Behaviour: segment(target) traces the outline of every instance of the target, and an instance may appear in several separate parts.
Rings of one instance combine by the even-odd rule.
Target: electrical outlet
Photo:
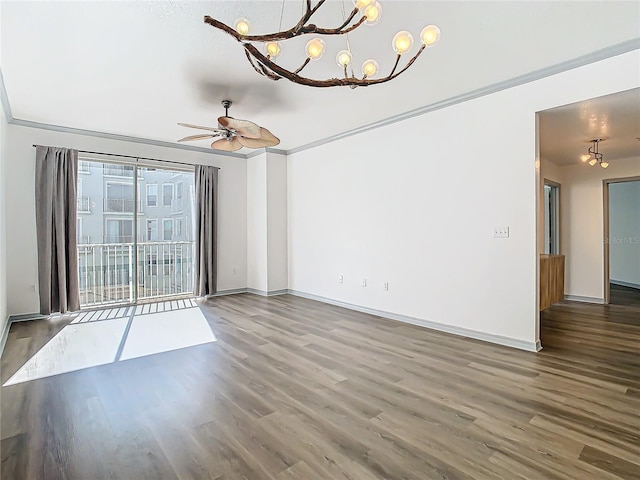
[[[339,275],[338,277],[338,281],[339,283],[343,283],[344,282],[344,278],[343,275]]]
[[[367,285],[367,281],[368,280],[364,279],[362,281],[362,287],[366,287]]]
[[[493,228],[493,238],[509,238],[509,226],[497,226]]]
[[[389,284],[390,283],[386,282],[384,284],[384,290],[387,291],[389,290]]]

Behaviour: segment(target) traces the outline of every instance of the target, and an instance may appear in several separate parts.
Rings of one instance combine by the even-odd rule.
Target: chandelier
[[[230,35],[243,45],[246,57],[256,72],[272,80],[284,78],[298,84],[315,87],[349,86],[351,88],[383,83],[395,78],[407,70],[426,48],[433,46],[440,40],[440,29],[434,25],[429,25],[423,28],[420,34],[421,45],[416,54],[407,61],[402,68],[398,69],[402,55],[408,54],[414,46],[414,38],[409,31],[400,31],[392,38],[392,47],[396,54],[395,62],[390,72],[384,77],[379,77],[379,66],[375,59],[366,59],[361,66],[362,77],[356,77],[353,67],[353,59],[348,35],[363,25],[376,25],[382,16],[382,8],[379,2],[374,0],[353,0],[354,7],[349,15],[344,15],[343,5],[343,23],[335,28],[322,28],[309,21],[326,1],[320,0],[313,6],[310,0],[305,0],[306,6],[301,18],[294,26],[286,30],[268,34],[256,35],[249,34],[251,26],[250,22],[244,18],[236,19],[233,28],[209,16],[203,17],[206,23]],[[342,71],[343,78],[313,79],[300,74],[311,61],[319,60],[325,52],[325,43],[322,37],[343,35],[346,39],[346,48],[337,53],[336,62]],[[303,35],[313,36],[306,44],[305,51],[306,57],[296,69],[288,69],[274,62],[280,53],[285,41]],[[254,44],[263,44],[262,51]]]
[[[593,144],[593,145],[588,148],[588,153],[580,156],[583,163],[587,163],[592,166],[599,164],[603,168],[607,168],[609,165],[609,163],[603,160],[603,154],[599,152],[598,147],[600,142],[606,140],[605,138],[598,138],[588,141]]]

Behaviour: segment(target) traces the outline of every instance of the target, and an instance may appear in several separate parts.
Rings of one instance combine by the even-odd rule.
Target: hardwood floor
[[[267,298],[244,294],[212,299],[200,304],[217,341],[2,387],[2,479],[138,480],[149,479],[291,479],[566,479],[640,479],[640,312],[638,307],[605,306],[564,303],[543,311],[543,351],[534,354],[440,333],[288,295]],[[1,364],[3,384],[66,324],[39,321],[13,324]]]
[[[624,305],[640,307],[640,289],[623,286],[620,285],[610,284],[610,303],[617,305]]]

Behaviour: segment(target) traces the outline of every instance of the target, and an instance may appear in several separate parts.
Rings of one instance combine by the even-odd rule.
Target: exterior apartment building
[[[136,299],[152,298],[190,293],[193,288],[193,248],[194,176],[192,172],[187,172],[141,167],[137,167],[137,177],[134,183],[135,166],[107,163],[80,158],[78,170],[78,206],[77,225],[80,287],[83,305],[132,302]],[[136,273],[138,278],[137,288],[133,289]]]

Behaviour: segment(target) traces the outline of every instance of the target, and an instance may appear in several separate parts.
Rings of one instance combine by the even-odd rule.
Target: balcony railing
[[[90,198],[87,196],[78,196],[77,201],[77,212],[80,213],[90,213]]]
[[[100,305],[130,303],[135,300],[134,289],[136,287],[138,300],[191,294],[193,290],[193,276],[194,242],[182,242],[158,242],[138,243],[137,255],[138,286],[134,285],[135,247],[132,243],[78,245],[78,253],[80,300],[83,307]]]
[[[133,177],[134,167],[127,165],[103,164],[103,175],[113,176],[126,177],[130,178]],[[138,169],[138,178],[142,178],[142,169]]]
[[[135,205],[135,200],[131,199],[115,198],[104,198],[104,212],[113,213],[133,213]],[[142,202],[139,200],[138,207],[139,212],[142,212]]]

